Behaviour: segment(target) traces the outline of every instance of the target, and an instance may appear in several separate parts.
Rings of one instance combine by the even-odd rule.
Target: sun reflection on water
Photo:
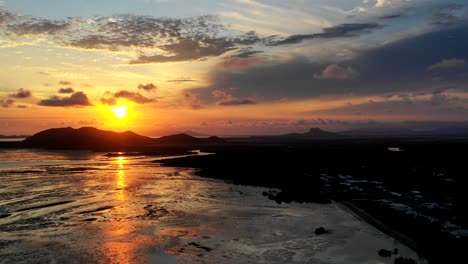
[[[116,180],[118,195],[117,199],[121,201],[122,201],[126,200],[125,187],[127,187],[126,180],[125,169],[125,165],[128,161],[125,156],[120,156],[115,159],[115,161],[117,165]]]

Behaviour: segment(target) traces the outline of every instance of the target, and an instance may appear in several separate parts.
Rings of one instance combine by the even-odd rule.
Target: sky
[[[313,126],[335,131],[397,127],[424,130],[429,130],[447,126],[468,126],[468,0],[209,0],[1,0],[0,6],[0,134],[31,134],[53,127],[76,127],[90,126],[113,131],[133,131],[145,135],[156,136],[192,130],[211,135],[275,134],[306,131]]]

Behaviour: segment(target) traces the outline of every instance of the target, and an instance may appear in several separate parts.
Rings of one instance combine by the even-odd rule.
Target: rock
[[[378,255],[382,257],[391,257],[392,253],[392,251],[390,250],[385,249],[381,249],[378,251]]]

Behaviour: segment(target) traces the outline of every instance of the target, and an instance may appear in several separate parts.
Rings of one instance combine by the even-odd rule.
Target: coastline
[[[334,201],[342,208],[350,212],[355,216],[365,222],[371,225],[385,234],[399,241],[406,246],[410,248],[422,256],[422,250],[419,244],[410,237],[395,229],[391,227],[375,217],[370,213],[365,210],[355,203],[351,201]]]

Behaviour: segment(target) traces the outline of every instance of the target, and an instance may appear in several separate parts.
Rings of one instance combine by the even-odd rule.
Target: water
[[[154,157],[137,156],[108,158],[99,153],[76,151],[56,151],[9,150],[0,152],[0,263],[352,263],[393,263],[393,259],[378,257],[377,250],[399,248],[400,256],[418,258],[413,251],[377,230],[338,205],[299,204],[279,205],[261,195],[264,188],[234,186],[221,181],[194,176],[192,169],[163,167],[153,161]],[[331,233],[318,236],[313,231],[320,225],[330,229]]]

